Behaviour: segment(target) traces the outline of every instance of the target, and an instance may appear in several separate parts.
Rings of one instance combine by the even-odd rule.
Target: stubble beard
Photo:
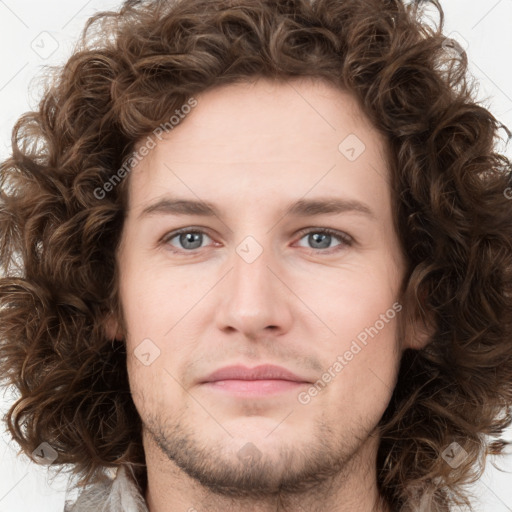
[[[339,435],[323,422],[318,422],[315,427],[315,434],[304,440],[299,447],[283,443],[272,453],[266,453],[264,449],[260,450],[257,442],[247,443],[240,449],[229,450],[225,445],[204,442],[190,426],[179,420],[172,424],[168,422],[160,422],[153,419],[144,423],[144,430],[165,456],[186,474],[206,489],[220,496],[258,500],[279,495],[290,496],[314,492],[320,493],[336,479],[340,482],[347,478],[352,470],[353,459],[364,439],[359,439],[353,433],[347,434],[347,439],[339,439]],[[232,439],[227,432],[223,432],[227,441]]]

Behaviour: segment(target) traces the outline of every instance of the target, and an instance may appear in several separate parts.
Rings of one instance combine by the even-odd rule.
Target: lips
[[[303,383],[309,383],[310,381],[293,373],[285,368],[274,365],[261,365],[253,368],[249,368],[241,365],[228,366],[215,371],[202,380],[201,383],[214,382],[229,380],[245,380],[249,381],[262,380],[279,380]]]

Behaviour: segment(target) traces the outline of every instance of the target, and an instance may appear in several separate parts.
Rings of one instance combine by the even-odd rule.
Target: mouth
[[[261,396],[272,395],[297,390],[306,385],[310,385],[312,382],[282,367],[273,365],[263,365],[253,368],[248,368],[241,365],[235,365],[222,368],[214,372],[200,382],[208,389],[219,392],[243,396]]]

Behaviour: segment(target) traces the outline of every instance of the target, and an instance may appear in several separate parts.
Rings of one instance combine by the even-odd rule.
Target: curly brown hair
[[[468,78],[466,53],[452,46],[443,34],[443,10],[436,0],[429,2],[439,13],[439,24],[424,23],[422,3],[393,0],[178,0],[172,1],[126,1],[118,12],[99,12],[87,21],[80,43],[66,64],[51,74],[37,111],[24,113],[13,128],[12,154],[0,167],[0,378],[20,394],[4,418],[11,435],[28,455],[45,440],[59,453],[54,467],[69,464],[83,486],[99,479],[105,467],[134,467],[145,487],[145,461],[141,438],[141,422],[133,402],[127,377],[125,345],[107,337],[104,322],[113,316],[124,326],[119,297],[116,253],[126,212],[129,175],[106,192],[105,183],[132,158],[134,148],[192,96],[213,87],[261,76],[281,81],[308,76],[325,80],[352,94],[375,127],[383,133],[391,149],[390,168],[396,228],[408,266],[401,290],[401,303],[410,305],[407,318],[436,326],[426,349],[404,351],[394,395],[379,425],[381,439],[377,461],[379,491],[396,511],[449,511],[452,503],[471,505],[463,486],[480,478],[487,453],[501,454],[507,442],[497,439],[512,422],[512,203],[504,192],[512,185],[512,163],[494,148],[500,128],[512,133],[475,99],[474,85]],[[455,441],[468,455],[456,469],[447,464],[440,454]]]

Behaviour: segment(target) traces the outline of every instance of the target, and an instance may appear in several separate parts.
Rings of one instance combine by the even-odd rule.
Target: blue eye
[[[353,241],[351,237],[343,233],[326,228],[320,229],[309,229],[301,238],[301,240],[306,237],[308,242],[312,244],[314,249],[333,249],[330,245],[334,238],[341,242],[333,247],[344,246],[350,246]]]
[[[204,232],[200,231],[196,231],[185,228],[185,229],[171,233],[163,239],[164,243],[168,243],[172,246],[170,243],[172,240],[177,239],[182,248],[187,252],[195,250],[201,247],[204,235],[210,238]]]
[[[312,245],[308,248],[313,250],[314,253],[320,253],[324,252],[329,253],[336,251],[353,244],[353,238],[342,232],[326,228],[309,228],[301,232],[301,240],[307,237],[307,242]],[[162,243],[170,247],[171,252],[180,253],[192,252],[201,248],[205,237],[212,239],[201,229],[184,228],[179,230],[172,232],[163,237]],[[330,246],[334,239],[340,241],[336,246]],[[181,247],[178,247],[171,241],[176,240]]]

